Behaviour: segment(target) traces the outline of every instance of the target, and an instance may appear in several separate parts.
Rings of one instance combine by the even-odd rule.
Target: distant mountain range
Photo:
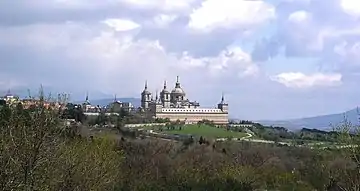
[[[89,100],[92,105],[106,106],[110,103],[114,101],[114,98],[104,98],[106,99],[101,99]],[[125,102],[129,102],[133,104],[135,108],[137,108],[141,106],[141,100],[138,98],[117,98],[118,101]],[[75,101],[74,103],[80,104],[84,102],[85,101]]]
[[[299,130],[303,128],[317,129],[322,130],[331,130],[335,127],[334,126],[338,125],[343,122],[344,122],[345,118],[349,122],[354,125],[358,125],[359,123],[359,119],[360,115],[358,113],[357,109],[352,109],[354,110],[350,110],[343,113],[334,114],[311,117],[297,119],[285,120],[277,120],[273,121],[269,120],[264,120],[256,121],[264,125],[280,126],[283,127],[287,128],[291,130]]]

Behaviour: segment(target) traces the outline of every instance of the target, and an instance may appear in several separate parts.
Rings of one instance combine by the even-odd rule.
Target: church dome
[[[163,94],[169,94],[170,93],[167,89],[167,85],[165,80],[164,82],[164,87],[162,91],[160,92]]]
[[[151,93],[152,92],[148,91],[147,80],[145,83],[145,87],[142,93],[142,95],[151,95]]]
[[[177,80],[175,86],[175,88],[171,91],[171,95],[172,94],[178,95],[185,96],[185,92],[184,91],[181,87],[179,80],[179,78],[177,75]]]
[[[171,94],[185,95],[185,93],[183,89],[179,87],[174,88],[171,92]]]
[[[164,94],[169,94],[170,93],[167,89],[163,89],[161,93]]]
[[[146,89],[141,93],[144,95],[151,95],[151,92]]]

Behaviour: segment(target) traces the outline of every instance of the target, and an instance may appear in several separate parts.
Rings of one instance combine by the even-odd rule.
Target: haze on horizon
[[[40,0],[32,1],[24,0],[14,1],[6,0],[0,2],[0,90],[28,88],[38,88],[40,83],[54,90],[72,92],[78,95],[88,91],[98,95],[116,95],[120,97],[138,97],[144,85],[144,81],[148,79],[149,87],[153,92],[160,89],[165,78],[171,87],[178,76],[189,98],[199,101],[203,105],[213,105],[217,103],[223,91],[230,106],[231,116],[246,119],[284,119],[342,112],[356,107],[360,101],[360,90],[357,83],[360,79],[360,24],[360,2],[353,0],[218,0],[109,0],[102,1],[68,0]]]

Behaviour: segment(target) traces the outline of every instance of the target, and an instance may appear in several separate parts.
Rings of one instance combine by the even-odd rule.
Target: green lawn
[[[225,138],[229,137],[236,138],[241,138],[247,135],[244,133],[231,131],[227,131],[227,130],[223,128],[219,128],[206,125],[200,125],[202,126],[194,125],[185,125],[180,131],[177,127],[175,130],[169,130],[168,131],[166,127],[162,128],[164,133],[173,134],[183,134],[188,135],[190,134],[195,136],[199,136],[215,138]]]

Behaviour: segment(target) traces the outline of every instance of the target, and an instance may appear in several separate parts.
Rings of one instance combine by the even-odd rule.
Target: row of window
[[[222,112],[222,110],[220,109],[162,109],[162,112],[206,112],[213,113]]]

